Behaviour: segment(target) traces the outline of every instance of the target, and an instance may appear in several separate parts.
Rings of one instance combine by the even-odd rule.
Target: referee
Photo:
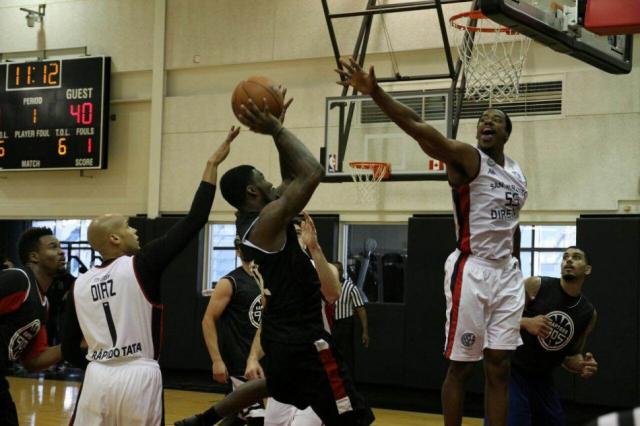
[[[341,294],[335,305],[335,313],[333,335],[336,344],[350,368],[354,372],[354,348],[353,344],[354,336],[354,322],[353,318],[354,310],[356,311],[360,320],[362,327],[362,333],[361,340],[364,347],[368,348],[369,344],[368,321],[363,299],[358,288],[354,284],[348,276],[342,284]],[[336,261],[334,264],[338,269],[340,277],[343,277],[344,272],[342,263]]]

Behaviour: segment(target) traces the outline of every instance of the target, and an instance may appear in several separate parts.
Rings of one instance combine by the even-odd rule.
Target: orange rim
[[[391,163],[381,162],[350,162],[348,165],[354,169],[365,170],[372,170],[374,178],[388,179],[390,177],[391,167]]]
[[[463,18],[473,19],[478,20],[485,20],[490,19],[478,10],[474,10],[460,13],[453,16],[449,20],[450,24],[454,27],[461,30],[467,30],[473,32],[479,32],[492,33],[499,32],[503,33],[507,35],[515,35],[519,33],[507,27],[502,26],[494,29],[467,25],[455,22]]]

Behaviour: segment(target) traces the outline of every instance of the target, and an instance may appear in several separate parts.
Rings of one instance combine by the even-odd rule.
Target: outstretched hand
[[[366,73],[358,63],[356,63],[352,56],[350,57],[348,62],[340,58],[340,63],[343,68],[334,70],[343,78],[337,84],[347,87],[351,86],[363,94],[369,95],[377,90],[378,86],[373,65],[369,69],[369,73]]]
[[[247,103],[240,106],[242,111],[239,118],[253,131],[257,133],[275,135],[282,127],[285,119],[286,113],[293,100],[293,97],[283,104],[282,111],[278,117],[273,116],[268,107],[266,99],[263,99],[265,107],[261,111],[251,98]],[[287,89],[280,85],[276,90],[284,101]]]
[[[305,247],[310,248],[315,248],[318,244],[317,235],[317,231],[314,223],[312,218],[307,212],[303,212],[304,218],[300,225],[301,234],[300,237]]]
[[[224,142],[218,147],[214,153],[210,156],[209,161],[217,166],[224,161],[227,157],[230,151],[230,145],[233,140],[237,137],[240,131],[240,127],[232,126],[228,133],[226,138]]]
[[[282,111],[279,117],[279,121],[283,126],[286,114],[286,113],[289,107],[293,101],[295,99],[291,98],[289,100],[285,101],[286,96],[287,88],[281,85],[277,86],[277,91],[284,103],[283,106]]]

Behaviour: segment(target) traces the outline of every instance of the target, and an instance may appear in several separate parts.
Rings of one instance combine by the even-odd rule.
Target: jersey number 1
[[[103,302],[103,308],[105,312],[107,322],[110,334],[113,342],[113,346],[117,345],[116,344],[117,339],[117,335],[114,320],[113,322],[113,317],[111,312],[109,302]]]

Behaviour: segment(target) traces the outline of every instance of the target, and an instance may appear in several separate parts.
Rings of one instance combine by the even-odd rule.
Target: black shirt
[[[202,181],[199,186],[194,197],[190,210],[186,216],[182,218],[163,235],[145,244],[133,258],[134,267],[139,282],[147,298],[151,303],[160,305],[161,276],[163,271],[173,258],[180,253],[197,234],[207,222],[215,194],[215,185]],[[73,291],[70,291],[65,314],[64,333],[62,340],[62,350],[64,359],[79,365],[85,365],[87,361],[79,347],[82,338],[82,334],[78,321],[73,298]],[[103,262],[104,266],[114,259]],[[154,323],[160,324],[159,318]],[[157,310],[153,315],[159,315]],[[156,333],[154,329],[154,340]]]
[[[575,343],[583,334],[592,319],[594,312],[594,307],[582,293],[577,297],[570,296],[562,289],[559,278],[547,277],[541,277],[541,285],[536,297],[526,305],[523,317],[534,317],[540,315],[545,315],[553,322],[551,335],[547,338],[535,337],[522,328],[521,333],[524,344],[517,348],[512,361],[513,365],[521,371],[532,374],[550,376],[554,368],[562,364],[565,357],[576,353]]]
[[[260,325],[262,312],[261,290],[254,276],[247,273],[242,267],[239,267],[224,277],[231,282],[233,291],[231,299],[218,321],[217,327],[221,355],[227,367],[229,374],[233,376],[243,376],[246,368],[246,362],[256,331]]]
[[[47,347],[46,321],[48,313],[48,303],[46,297],[40,293],[37,280],[29,267],[23,269],[13,268],[0,271],[0,368],[8,366],[11,362],[36,356]]]
[[[258,213],[238,213],[237,222],[237,230],[242,238],[244,252],[254,261],[263,280],[265,291],[266,303],[262,318],[262,339],[292,344],[312,343],[324,335],[321,306],[320,280],[310,258],[300,247],[293,223],[288,224],[286,230],[286,240],[282,249],[276,252],[267,252],[252,244],[250,236],[251,229]]]

